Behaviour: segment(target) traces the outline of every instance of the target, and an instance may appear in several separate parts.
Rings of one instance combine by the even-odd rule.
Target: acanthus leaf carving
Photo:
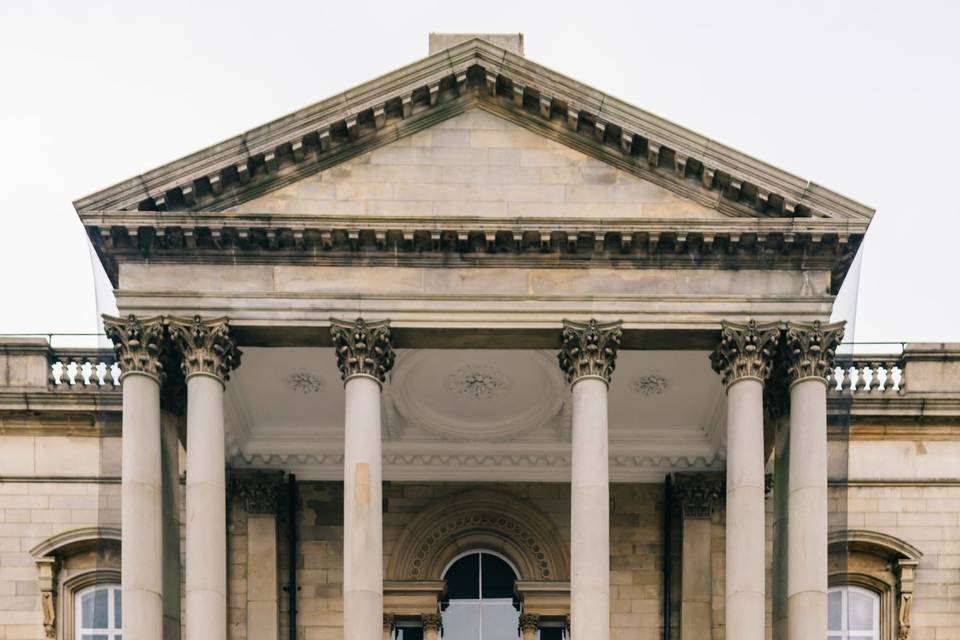
[[[675,492],[684,518],[691,519],[711,519],[714,510],[723,498],[725,483],[721,474],[676,474],[675,479]]]
[[[121,369],[121,378],[128,373],[137,372],[152,376],[162,383],[164,376],[164,370],[162,360],[164,334],[163,319],[159,316],[140,318],[131,313],[126,318],[103,316],[104,329],[107,336],[113,343],[115,353]]]
[[[722,323],[720,344],[711,355],[711,364],[714,370],[722,376],[724,384],[729,385],[743,378],[753,378],[765,381],[770,375],[774,361],[774,355],[781,334],[778,323],[757,323],[754,319],[745,324],[726,322]]]
[[[834,366],[835,352],[843,338],[845,323],[822,324],[819,320],[811,323],[787,322],[785,334],[785,355],[787,369],[791,382],[810,377],[817,377],[827,381]]]
[[[602,379],[609,384],[615,367],[617,353],[622,336],[621,321],[600,324],[594,319],[590,319],[587,323],[564,320],[563,326],[561,350],[558,354],[559,366],[566,375],[569,383],[573,384],[580,379],[589,377]]]
[[[185,377],[201,374],[213,376],[223,381],[229,380],[229,372],[240,365],[241,353],[229,332],[229,322],[227,318],[204,319],[197,315],[192,318],[184,318],[168,317],[166,321],[171,340],[181,355],[181,367]]]
[[[235,470],[230,474],[228,484],[228,495],[249,515],[272,515],[276,514],[282,491],[283,471],[261,471]]]
[[[354,322],[331,319],[330,331],[337,357],[337,364],[344,382],[355,376],[364,376],[373,378],[382,384],[395,363],[395,356],[391,343],[391,332],[388,320],[369,323],[358,317]]]

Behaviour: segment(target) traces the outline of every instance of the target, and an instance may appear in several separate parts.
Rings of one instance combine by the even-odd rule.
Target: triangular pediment
[[[381,150],[401,148],[407,138],[482,111],[553,145],[549,151],[557,155],[575,151],[582,158],[614,169],[618,180],[660,190],[688,204],[692,218],[714,215],[739,218],[807,218],[866,223],[874,213],[871,209],[632,106],[485,41],[472,39],[312,106],[75,202],[80,215],[113,211],[227,211],[261,201],[266,194],[284,195],[295,184],[311,184],[337,166],[353,166]]]
[[[568,219],[634,219],[638,218],[723,219],[726,215],[599,159],[534,132],[477,107],[421,131],[229,208],[225,212],[244,214],[296,214],[378,216],[402,215],[427,217],[518,218],[531,220],[546,217]]]

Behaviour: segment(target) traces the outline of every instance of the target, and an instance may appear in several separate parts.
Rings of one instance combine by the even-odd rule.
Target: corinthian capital
[[[558,355],[559,365],[571,385],[581,378],[599,378],[609,384],[614,370],[617,353],[622,334],[621,321],[599,324],[594,318],[586,323],[563,320],[562,348]]]
[[[282,491],[283,471],[235,470],[228,477],[227,488],[229,496],[249,515],[273,515],[277,513]]]
[[[203,319],[198,315],[191,318],[168,317],[166,321],[171,339],[181,356],[181,368],[186,379],[193,375],[207,375],[215,377],[223,382],[229,378],[229,372],[239,366],[241,354],[234,341],[229,334],[228,318]]]
[[[338,367],[345,382],[351,377],[364,376],[372,378],[381,383],[385,381],[386,375],[393,367],[395,356],[391,343],[391,333],[388,320],[369,323],[358,317],[354,322],[331,319],[331,335],[336,353]]]
[[[104,328],[107,336],[113,343],[115,353],[121,369],[121,377],[134,372],[149,375],[162,382],[164,377],[163,367],[161,360],[164,332],[162,318],[158,316],[143,318],[139,318],[132,314],[124,318],[103,316]]]
[[[780,332],[777,322],[760,324],[751,319],[747,324],[722,322],[721,342],[711,356],[711,363],[714,370],[722,376],[724,384],[729,385],[743,378],[754,378],[763,381],[769,377],[773,363],[773,357],[779,340]]]
[[[724,478],[718,474],[677,474],[675,481],[675,490],[684,518],[691,519],[711,519],[715,506],[719,504],[723,497],[724,489]]]
[[[440,632],[442,629],[442,619],[440,615],[435,613],[431,613],[429,614],[422,614],[421,617],[422,624],[424,631],[431,631]]]
[[[788,322],[785,335],[786,366],[791,383],[804,378],[814,377],[826,380],[834,365],[835,352],[843,338],[845,323],[823,324],[817,321],[811,323],[802,323]]]

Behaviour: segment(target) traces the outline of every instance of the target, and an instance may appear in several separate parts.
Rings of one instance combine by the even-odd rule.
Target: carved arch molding
[[[847,584],[860,586],[879,594],[881,607],[881,637],[902,640],[910,640],[911,620],[915,575],[922,553],[915,547],[904,541],[889,535],[869,530],[852,529],[833,532],[829,536],[830,571],[829,579],[831,586]]]
[[[567,548],[556,527],[546,516],[529,503],[507,493],[483,490],[458,493],[436,501],[419,513],[405,528],[396,544],[387,569],[387,579],[408,581],[439,580],[446,565],[459,554],[476,549],[492,550],[503,554],[518,570],[521,580],[564,581],[569,579]]]

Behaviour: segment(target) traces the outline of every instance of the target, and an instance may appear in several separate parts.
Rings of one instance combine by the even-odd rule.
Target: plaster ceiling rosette
[[[519,437],[553,423],[561,413],[566,395],[565,386],[552,353],[511,350],[417,350],[403,353],[393,373],[388,398],[405,425],[418,428],[446,439],[473,441],[492,441]]]

